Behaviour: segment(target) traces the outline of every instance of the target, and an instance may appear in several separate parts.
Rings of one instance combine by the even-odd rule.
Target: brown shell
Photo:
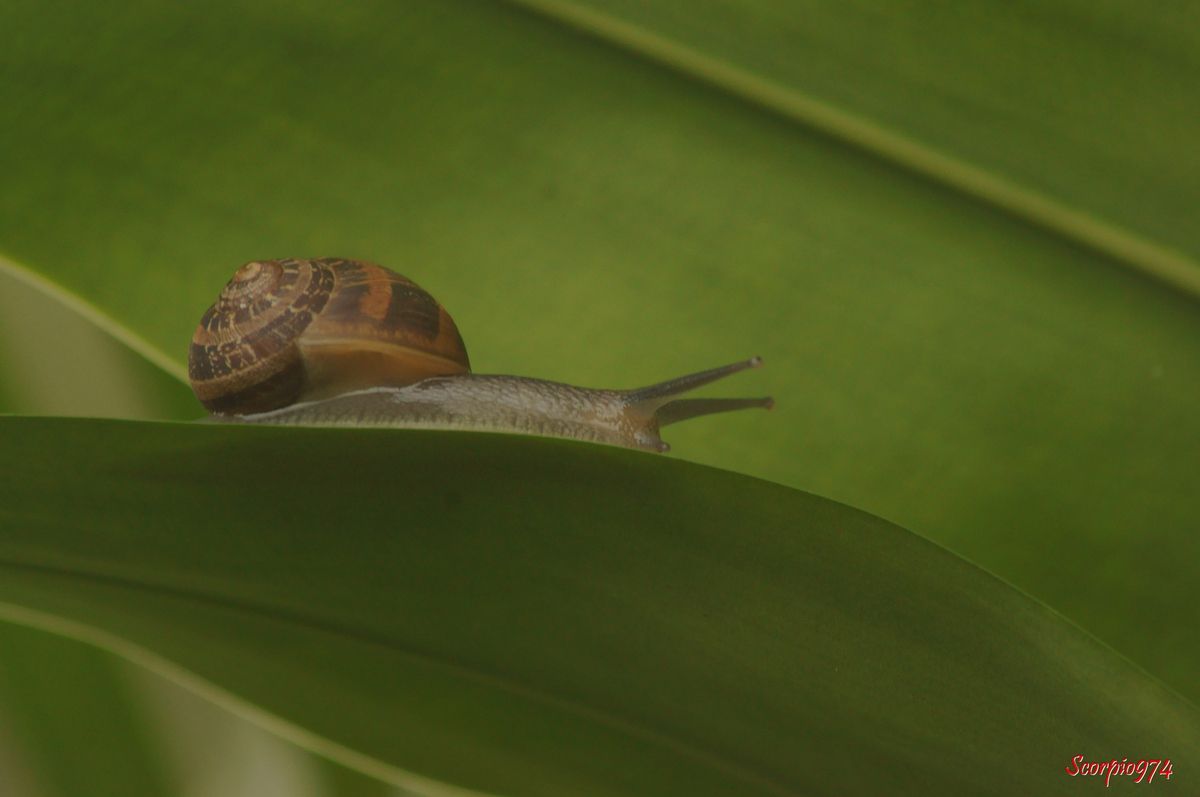
[[[451,317],[428,293],[406,278],[374,263],[336,258],[253,261],[241,267],[201,319],[189,351],[189,377],[196,396],[209,411],[218,414],[248,414],[279,408],[300,400],[315,399],[373,386],[403,386],[429,377],[470,372],[465,345]]]

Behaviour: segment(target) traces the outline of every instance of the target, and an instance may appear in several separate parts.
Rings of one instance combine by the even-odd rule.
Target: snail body
[[[759,357],[634,390],[589,389],[530,377],[472,374],[465,346],[452,319],[434,299],[408,279],[375,264],[334,258],[255,261],[241,267],[200,321],[189,352],[189,375],[195,394],[216,419],[236,422],[330,426],[378,426],[511,432],[578,439],[657,451],[669,450],[658,434],[661,427],[695,416],[752,407],[771,408],[771,398],[685,399],[679,395],[724,376],[761,365]]]

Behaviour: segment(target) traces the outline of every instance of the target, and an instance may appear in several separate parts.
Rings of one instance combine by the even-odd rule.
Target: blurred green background
[[[376,260],[411,276],[445,303],[463,331],[476,369],[611,387],[631,386],[761,353],[768,366],[712,392],[775,395],[777,411],[706,419],[668,430],[675,456],[776,481],[873,512],[944,545],[1052,606],[1191,700],[1199,700],[1200,430],[1200,226],[1194,222],[1200,199],[1200,6],[1181,2],[1146,9],[1119,2],[966,3],[622,2],[395,2],[135,3],[118,9],[76,2],[6,2],[0,9],[0,410],[17,413],[188,419],[201,413],[179,378],[192,326],[236,266],[255,257],[342,255]],[[15,795],[79,794],[50,757],[85,738],[121,740],[111,793],[174,793],[169,785],[190,777],[194,794],[358,794],[382,789],[271,738],[145,673],[72,643],[9,626],[0,627],[0,767],[21,774]],[[242,734],[258,755],[230,760],[218,787],[198,782],[193,733]],[[47,662],[74,669],[77,695],[52,687]]]

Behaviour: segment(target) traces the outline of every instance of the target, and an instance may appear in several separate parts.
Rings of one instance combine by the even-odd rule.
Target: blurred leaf
[[[49,797],[156,795],[175,795],[180,793],[161,764],[161,751],[146,717],[136,710],[126,682],[112,657],[44,633],[6,624],[0,627],[0,715],[19,740],[19,750],[39,779],[41,792]],[[8,778],[0,772],[0,784]]]
[[[190,390],[180,381],[124,346],[106,329],[92,322],[75,308],[58,300],[62,290],[46,290],[15,276],[15,272],[0,268],[0,413],[165,419],[189,419],[203,414]]]
[[[847,507],[771,484],[635,452],[556,441],[467,434],[239,427],[0,418],[5,447],[0,465],[0,594],[6,618],[46,624],[188,679],[163,659],[179,663],[220,687],[211,695],[250,714],[259,710],[229,697],[227,689],[333,742],[275,722],[280,732],[401,784],[422,785],[411,773],[511,796],[576,794],[1059,793],[1071,755],[1155,750],[1171,755],[1179,771],[1200,764],[1200,712],[1048,609],[915,535]],[[69,439],[73,454],[66,466],[54,453]],[[66,625],[20,607],[71,619]],[[425,782],[422,793],[447,793]]]
[[[234,714],[174,682],[138,666],[127,665],[130,677],[139,688],[137,696],[159,724],[167,760],[177,773],[188,797],[384,797],[395,792],[386,784],[336,764],[289,743],[260,726]]]
[[[39,784],[38,777],[24,753],[24,746],[17,736],[4,715],[0,711],[0,773],[3,773],[7,797],[45,797],[44,791]],[[16,626],[5,624],[5,628],[13,628],[20,631]]]
[[[1199,243],[1190,215],[1200,199],[1195,157],[1200,61],[1191,6],[1149,15],[1119,3],[894,5],[595,3],[620,16],[605,26],[569,3],[429,2],[175,4],[149,0],[119,9],[84,2],[8,3],[1,8],[0,249],[101,310],[128,342],[179,375],[192,326],[235,266],[254,257],[331,254],[372,258],[410,274],[451,306],[480,370],[525,373],[582,384],[628,386],[759,352],[772,368],[759,379],[780,401],[777,415],[700,420],[672,435],[684,456],[804,488],[878,513],[940,541],[1050,602],[1197,699],[1199,495],[1193,482],[1200,448],[1200,320],[1194,295],[1145,278],[1166,262],[1177,286],[1191,285]],[[1081,216],[1083,229],[1054,222]]]
[[[1194,87],[1200,74],[1200,4],[1160,3],[1152,14],[1121,0],[1022,3],[964,2],[821,2],[817,0],[655,0],[514,0],[520,5],[795,117],[805,123],[1072,238],[1114,252],[1134,265],[1200,293],[1200,229],[1192,214],[1200,195],[1200,159],[1190,156],[1200,135],[1200,101]]]
[[[264,730],[185,693],[180,687],[78,642],[5,623],[0,626],[0,722],[15,738],[0,740],[12,749],[0,752],[0,794],[13,796],[186,794],[190,797],[252,795],[353,797],[394,793],[389,787],[277,739]],[[8,377],[9,390],[0,390],[0,412],[148,417],[194,417],[200,412],[188,387],[124,346],[107,331],[40,288],[0,270],[0,376]],[[3,760],[6,754],[18,757],[28,771],[29,786],[17,784],[16,761]],[[170,708],[148,716],[144,691],[152,695],[156,704]]]
[[[10,623],[0,623],[0,732],[0,793],[7,797],[87,797],[164,794],[197,797],[381,797],[397,793],[387,785],[307,752],[183,689],[180,685],[75,640]],[[23,786],[17,769],[22,763],[27,771]]]

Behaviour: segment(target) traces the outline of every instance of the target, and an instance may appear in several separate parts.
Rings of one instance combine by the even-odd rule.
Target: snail
[[[698,416],[746,408],[774,406],[771,398],[678,398],[682,393],[762,363],[759,357],[631,390],[588,389],[534,378],[471,373],[467,350],[453,320],[436,300],[410,280],[375,263],[337,258],[251,261],[237,271],[199,322],[189,350],[189,377],[194,393],[215,420],[272,424],[378,426],[511,432],[585,440],[662,452],[670,449],[659,437],[661,427]]]

